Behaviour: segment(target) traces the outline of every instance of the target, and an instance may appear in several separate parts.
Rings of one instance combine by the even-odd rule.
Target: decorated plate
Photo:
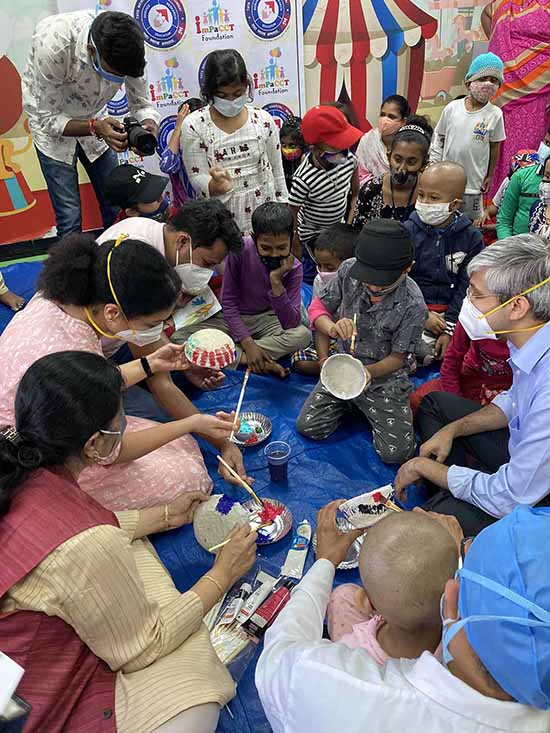
[[[350,570],[358,567],[359,554],[365,537],[365,535],[361,535],[351,546],[345,559],[339,565],[337,569],[340,570]],[[337,517],[337,524],[340,529],[344,531],[349,531],[355,529],[353,525],[343,517]],[[313,539],[313,547],[316,552],[317,546],[317,538],[315,533]]]
[[[240,416],[240,425],[239,432],[234,435],[234,443],[241,447],[252,447],[260,444],[269,438],[272,432],[272,424],[269,418],[261,413],[251,412],[243,412]]]
[[[281,510],[271,524],[258,530],[258,537],[257,542],[258,546],[274,544],[286,536],[292,527],[292,515],[288,507],[279,500],[262,497],[262,500],[267,503],[276,510]],[[259,507],[254,499],[250,499],[241,505],[251,513],[259,513]],[[256,521],[258,526],[262,522],[259,517]],[[250,523],[253,526],[252,520]]]

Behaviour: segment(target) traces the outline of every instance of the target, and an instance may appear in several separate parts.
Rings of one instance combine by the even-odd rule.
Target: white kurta
[[[226,133],[213,123],[209,109],[199,110],[188,116],[183,123],[180,146],[182,157],[190,182],[198,196],[209,198],[209,170],[214,167],[221,167],[229,171],[233,184],[232,190],[220,198],[233,213],[237,223],[245,235],[251,235],[251,217],[257,207],[267,201],[287,202],[288,196],[282,163],[278,129],[270,114],[259,108],[247,106],[248,119],[240,129],[232,133]]]
[[[514,703],[500,701],[483,696],[452,675],[431,653],[426,652],[417,660],[391,660],[381,667],[364,649],[354,649],[322,639],[323,622],[334,578],[334,567],[328,560],[319,560],[312,567],[293,594],[291,599],[266,635],[264,649],[257,666],[256,683],[263,706],[274,733],[339,733],[495,733],[499,731],[539,733],[550,731],[550,713]]]

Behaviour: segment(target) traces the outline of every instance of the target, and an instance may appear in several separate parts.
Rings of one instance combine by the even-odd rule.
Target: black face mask
[[[391,179],[393,183],[397,185],[404,186],[405,184],[414,185],[418,177],[418,172],[411,172],[404,170],[395,170],[391,169]]]
[[[260,259],[264,265],[270,272],[279,269],[281,265],[282,261],[286,257],[282,256],[277,256],[275,257],[259,255]]]

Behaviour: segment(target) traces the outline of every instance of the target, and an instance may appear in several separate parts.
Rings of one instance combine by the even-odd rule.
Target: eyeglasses
[[[480,299],[492,297],[499,297],[495,294],[491,294],[479,295],[473,293],[472,291],[472,287],[471,285],[467,288],[466,292],[467,298],[471,300],[472,298],[476,299]]]

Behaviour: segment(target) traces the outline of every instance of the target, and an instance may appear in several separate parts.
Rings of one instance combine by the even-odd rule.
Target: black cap
[[[356,261],[350,269],[349,274],[352,278],[380,287],[388,286],[397,280],[401,274],[412,262],[414,258],[414,248],[409,234],[405,227],[400,222],[389,219],[376,219],[366,223],[357,238],[355,250]]]
[[[152,174],[131,164],[122,164],[113,169],[106,181],[106,197],[111,205],[123,208],[128,208],[140,203],[144,204],[152,203],[161,197],[169,181],[167,177]]]

